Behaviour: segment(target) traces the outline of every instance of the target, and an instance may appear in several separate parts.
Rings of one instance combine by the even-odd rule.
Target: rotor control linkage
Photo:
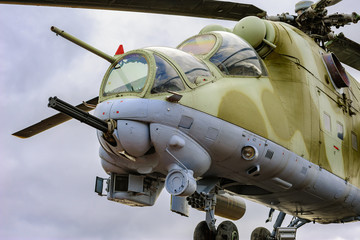
[[[115,122],[111,119],[107,122],[100,119],[64,101],[60,99],[55,96],[56,97],[50,97],[48,107],[58,110],[58,111],[78,120],[105,133],[111,134],[114,131],[115,127]]]

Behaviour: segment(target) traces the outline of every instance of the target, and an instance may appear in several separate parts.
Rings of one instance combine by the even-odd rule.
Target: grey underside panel
[[[183,134],[199,143],[208,152],[212,160],[210,168],[202,177],[207,178],[219,178],[225,181],[222,186],[246,198],[299,217],[323,223],[338,222],[348,218],[360,215],[360,189],[313,163],[275,143],[235,125],[231,124],[220,119],[184,106],[159,100],[139,99],[121,99],[121,101],[110,100],[99,105],[94,115],[102,119],[131,119],[135,121],[147,122],[159,129],[168,129],[167,133],[185,138]],[[249,161],[244,160],[241,156],[241,148],[251,145],[257,149],[258,157]],[[152,164],[153,171],[162,173],[166,176],[166,168],[160,164],[165,160],[160,160],[158,165]],[[155,159],[149,157],[155,154],[139,158],[145,163],[149,163]],[[138,162],[133,162],[133,166],[128,166],[136,170]],[[158,135],[164,137],[164,133]]]

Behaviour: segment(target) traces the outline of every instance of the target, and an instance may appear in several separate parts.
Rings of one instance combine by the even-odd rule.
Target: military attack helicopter
[[[56,98],[51,98],[49,105],[97,128],[101,146],[100,155],[104,169],[111,177],[107,179],[108,199],[135,206],[152,205],[164,185],[172,197],[172,210],[186,216],[188,203],[193,207],[206,212],[206,221],[199,224],[194,233],[196,240],[213,235],[236,239],[238,229],[230,222],[224,222],[215,228],[215,214],[234,220],[242,217],[245,208],[240,196],[282,211],[272,233],[262,229],[255,231],[252,237],[280,239],[284,233],[295,234],[297,228],[310,220],[321,223],[359,221],[359,199],[358,126],[357,122],[359,89],[356,81],[343,70],[339,60],[359,70],[356,65],[358,45],[342,36],[333,36],[328,30],[334,22],[346,24],[337,19],[346,19],[351,17],[338,14],[326,26],[326,16],[318,13],[336,1],[321,1],[308,7],[298,5],[299,17],[286,14],[268,18],[263,11],[248,14],[257,16],[244,18],[231,31],[220,26],[208,26],[198,35],[185,40],[177,49],[159,48],[149,48],[131,51],[125,54],[120,50],[114,58],[94,49],[89,49],[112,63],[104,78],[99,98],[80,105],[85,110],[91,110],[97,104],[94,118]],[[66,120],[64,116],[60,114],[14,135],[27,137]],[[296,217],[286,229],[279,228],[285,212]],[[54,27],[56,33],[72,40],[82,46],[88,46]],[[98,179],[97,192],[102,195],[102,179]],[[358,22],[358,15],[352,13],[350,22]],[[310,27],[304,27],[306,22],[317,23]],[[348,51],[353,54],[342,57]]]

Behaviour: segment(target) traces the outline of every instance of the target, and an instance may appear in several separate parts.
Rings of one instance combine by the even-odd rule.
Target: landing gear
[[[215,240],[237,240],[239,239],[239,235],[238,230],[236,226],[233,222],[229,221],[224,221],[218,226],[217,230],[217,234]]]
[[[215,239],[215,233],[210,230],[206,221],[201,221],[196,227],[194,233],[193,239],[196,240],[210,240]]]
[[[298,228],[299,228],[310,221],[301,218],[295,217],[294,216],[290,223],[287,227],[281,227],[286,215],[284,212],[280,212],[273,227],[273,230],[271,234],[270,231],[265,228],[261,227],[256,228],[252,233],[251,236],[251,240],[285,240],[283,239],[290,240],[295,240],[296,238],[296,232]],[[274,209],[270,209],[269,218],[265,221],[267,222],[271,221],[272,216],[274,212]]]
[[[206,221],[203,221],[199,223],[195,229],[194,234],[194,240],[239,240],[239,234],[236,226],[233,222],[229,221],[225,221],[220,224],[215,232],[210,230]]]
[[[216,223],[215,214],[215,208],[217,205],[221,215],[225,210],[225,212],[224,216],[230,219],[235,220],[239,219],[245,213],[245,208],[244,203],[238,201],[225,193],[220,194],[216,186],[218,183],[218,179],[203,179],[198,181],[197,190],[195,193],[187,197],[188,204],[195,208],[199,210],[205,211],[206,214],[205,221],[200,222],[195,229],[193,239],[196,240],[239,240],[239,235],[238,230],[236,226],[233,222],[229,221],[224,221],[216,228],[215,221]],[[239,208],[234,210],[242,210],[244,211],[237,211],[242,213],[240,215],[226,215],[226,210],[229,211],[229,207],[224,210],[224,206],[230,205],[232,204]]]
[[[194,234],[194,240],[238,240],[239,236],[237,228],[235,224],[230,221],[225,221],[220,224],[216,230],[215,223],[216,222],[215,215],[215,208],[217,201],[216,194],[213,192],[203,192],[200,194],[195,194],[193,198],[201,199],[202,204],[203,208],[206,213],[206,220],[199,223],[196,228]],[[189,199],[191,203],[194,200]]]
[[[251,240],[266,240],[270,239],[271,234],[269,230],[263,227],[259,227],[257,228],[252,232],[251,236]]]

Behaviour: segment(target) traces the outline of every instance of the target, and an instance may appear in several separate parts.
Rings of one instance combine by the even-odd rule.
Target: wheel
[[[206,222],[207,221],[201,221],[196,227],[194,231],[193,239],[196,240],[214,240],[215,238],[215,233],[214,233],[211,231],[210,230]]]
[[[224,221],[218,226],[217,231],[216,240],[239,240],[239,235],[238,230],[236,226],[233,222],[229,221]]]
[[[267,240],[270,235],[270,231],[267,229],[263,227],[259,227],[255,229],[254,229],[251,235],[251,240]]]

